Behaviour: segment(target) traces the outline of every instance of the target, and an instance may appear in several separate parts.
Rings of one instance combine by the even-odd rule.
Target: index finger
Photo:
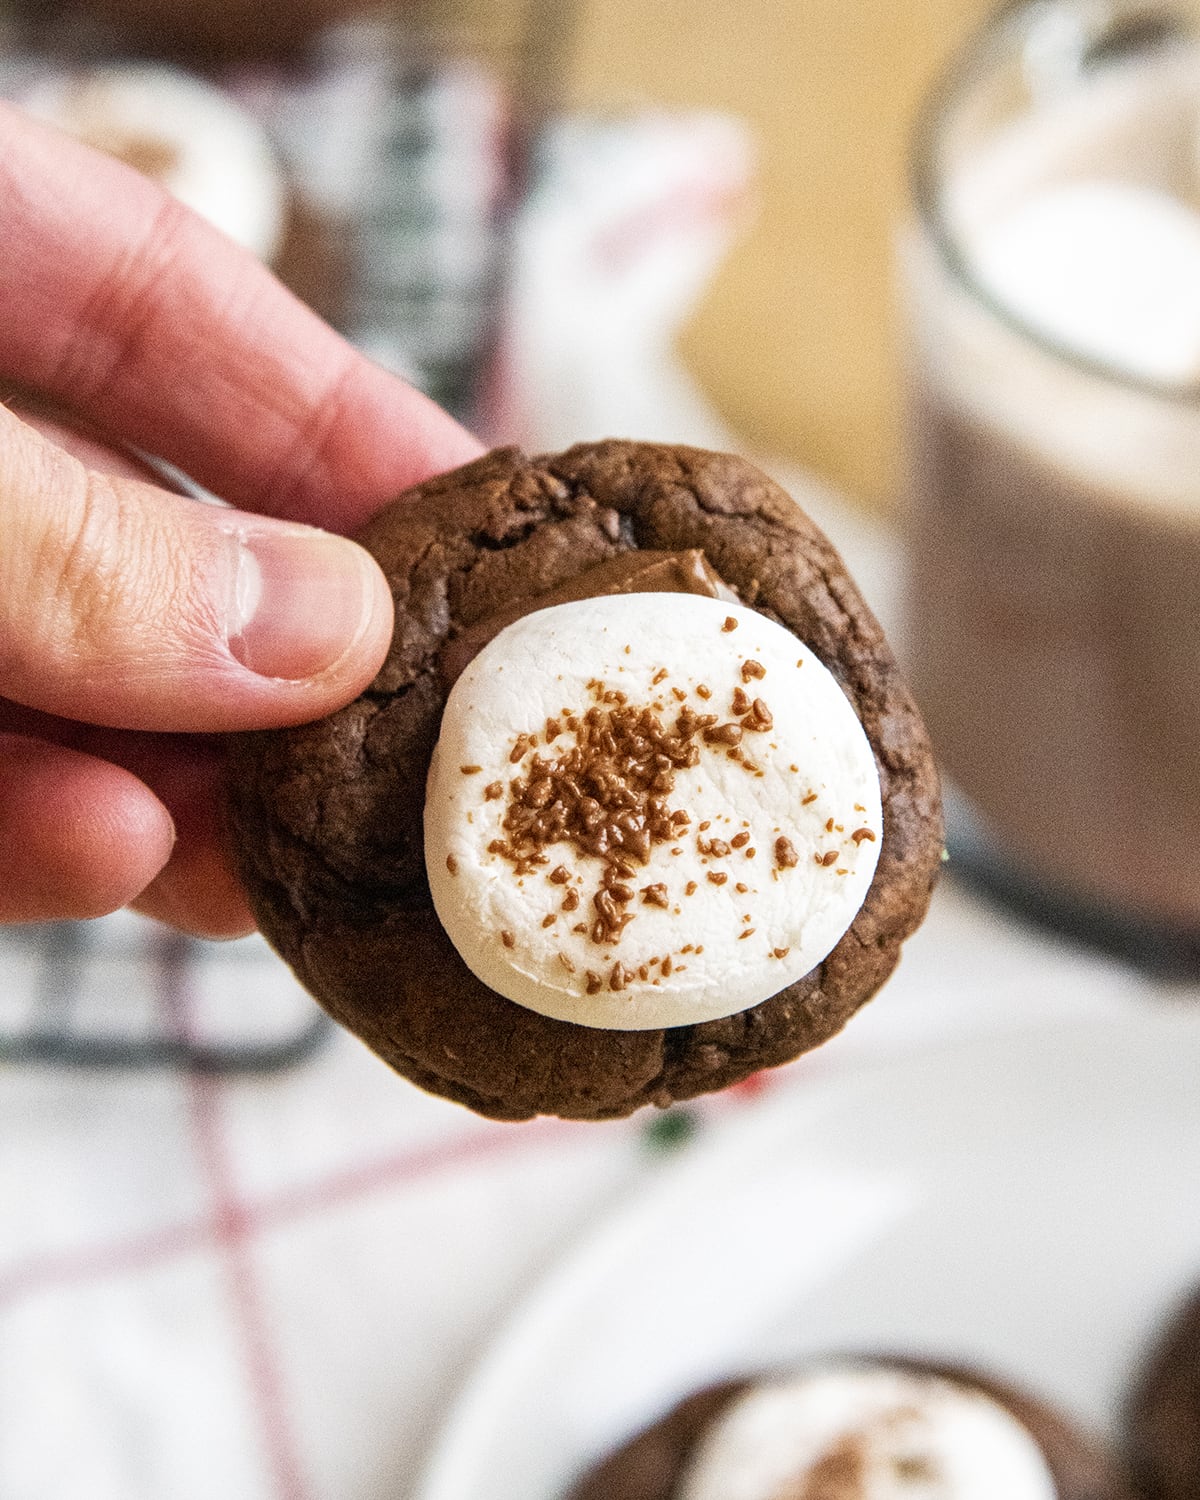
[[[0,194],[6,251],[0,261],[0,375],[52,395],[117,437],[171,461],[212,491],[242,507],[347,531],[408,485],[477,456],[480,443],[430,400],[362,356],[285,289],[259,262],[137,173],[0,103]]]

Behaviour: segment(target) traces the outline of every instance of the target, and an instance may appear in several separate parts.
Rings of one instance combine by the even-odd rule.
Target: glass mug
[[[908,342],[906,502],[908,663],[951,789],[951,851],[1027,898],[1078,917],[1097,934],[1138,934],[1151,960],[1172,953],[1200,972],[1200,7],[1097,0],[1030,0],[1003,8],[958,58],[925,107],[913,161],[916,222],[901,255]]]

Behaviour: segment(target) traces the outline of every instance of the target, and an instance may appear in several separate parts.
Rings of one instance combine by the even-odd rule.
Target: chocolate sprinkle
[[[784,835],[776,839],[774,849],[776,866],[781,869],[797,867],[799,861],[799,856],[792,842]]]
[[[745,731],[759,733],[769,731],[774,725],[773,716],[768,706],[761,697],[756,697],[751,705],[750,710],[742,719],[742,726]]]
[[[617,909],[633,899],[633,891],[621,882],[630,878],[637,866],[646,864],[655,846],[671,842],[689,819],[667,805],[677,770],[697,765],[701,753],[695,739],[713,726],[717,717],[681,709],[673,727],[667,727],[653,708],[628,705],[624,696],[597,682],[591,685],[596,702],[575,722],[576,744],[556,756],[534,754],[523,774],[510,783],[508,806],[501,825],[506,838],[493,840],[488,849],[506,858],[520,876],[546,863],[546,850],[561,841],[604,862],[599,888],[592,897],[597,914],[589,932],[598,944],[615,943],[634,914]],[[516,738],[508,759],[514,764],[527,760],[535,738],[522,734]],[[566,866],[556,866],[549,878],[564,883],[558,871]]]

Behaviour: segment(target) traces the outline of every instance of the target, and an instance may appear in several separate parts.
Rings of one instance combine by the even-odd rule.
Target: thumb
[[[94,472],[0,407],[0,696],[62,717],[123,728],[207,732],[271,726],[314,719],[350,700],[370,682],[386,653],[392,626],[391,598],[383,575],[365,549],[330,533],[177,496],[134,478]]]

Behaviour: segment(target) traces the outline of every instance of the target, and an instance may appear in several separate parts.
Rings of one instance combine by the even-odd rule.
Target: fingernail
[[[276,527],[241,534],[227,639],[230,652],[242,665],[262,676],[295,681],[320,674],[336,664],[362,634],[376,603],[376,586],[369,557],[352,542],[314,528]]]

